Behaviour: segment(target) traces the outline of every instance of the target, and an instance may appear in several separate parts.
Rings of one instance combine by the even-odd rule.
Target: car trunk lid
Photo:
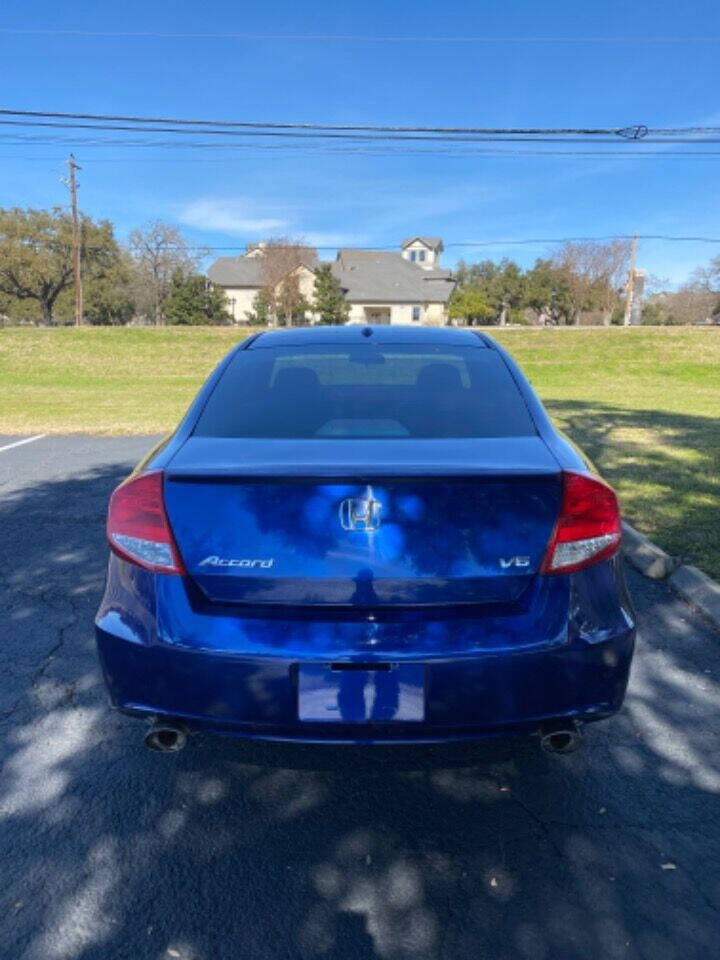
[[[210,600],[235,603],[322,606],[382,607],[502,603],[516,602],[537,573],[557,516],[561,493],[561,475],[558,465],[539,436],[501,439],[370,441],[329,440],[286,442],[238,439],[190,438],[166,470],[165,497],[169,518],[189,575]]]

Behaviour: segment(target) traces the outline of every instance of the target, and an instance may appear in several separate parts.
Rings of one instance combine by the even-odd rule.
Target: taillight
[[[123,483],[115,489],[110,500],[107,523],[107,535],[111,548],[120,556],[140,566],[153,571],[172,573],[184,573],[184,568],[166,514],[163,496],[163,475],[161,470],[144,474]]]
[[[620,514],[617,498],[613,490],[606,484],[594,477],[570,472],[563,472],[563,497],[559,516],[541,568],[541,573],[549,574],[574,572],[610,557],[617,551],[621,537]]]

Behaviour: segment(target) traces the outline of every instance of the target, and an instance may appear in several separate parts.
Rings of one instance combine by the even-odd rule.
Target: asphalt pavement
[[[153,755],[142,746],[143,724],[109,711],[95,655],[92,623],[103,585],[106,556],[103,527],[108,494],[151,444],[151,438],[46,437],[2,450],[20,438],[0,437],[0,875],[0,957],[4,960],[270,960],[278,958],[468,960],[713,960],[720,957],[720,635],[663,585],[627,572],[642,627],[626,708],[617,718],[588,728],[582,752],[567,756],[544,756],[532,738],[433,748],[327,748],[248,744],[224,738],[196,737],[180,755]]]

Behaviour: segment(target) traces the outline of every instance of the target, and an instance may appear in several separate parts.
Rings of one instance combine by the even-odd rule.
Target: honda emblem
[[[380,525],[381,503],[373,499],[348,498],[341,502],[339,508],[339,519],[344,530],[351,531],[371,532],[378,529]]]

